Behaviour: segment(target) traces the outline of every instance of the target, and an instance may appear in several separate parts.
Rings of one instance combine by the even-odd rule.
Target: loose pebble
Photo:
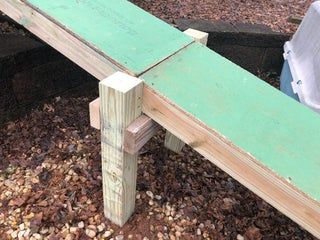
[[[42,237],[39,233],[35,233],[31,236],[38,240],[41,240],[42,238]]]
[[[10,234],[13,239],[17,238],[18,236],[18,231],[14,231]],[[9,236],[8,232],[7,233]]]
[[[21,231],[19,231],[18,236],[18,238],[22,238],[25,233],[25,231],[23,230]]]
[[[123,235],[119,235],[115,237],[115,240],[123,240],[124,238],[124,236]]]
[[[71,233],[74,233],[78,231],[78,228],[76,227],[70,227],[70,229],[69,229]]]
[[[83,227],[84,229],[84,225],[85,226],[83,221],[82,221],[78,223],[78,228],[82,229]]]
[[[152,200],[154,198],[154,194],[150,191],[148,191],[146,192],[147,196],[149,196]]]
[[[113,232],[114,231],[107,230],[109,231],[104,231],[106,232],[102,235],[105,237],[106,237],[106,238],[111,236]]]
[[[242,235],[238,234],[237,236],[237,240],[245,240],[245,239]]]
[[[101,224],[97,226],[97,228],[98,232],[102,232],[105,228],[105,225],[103,224]]]
[[[93,230],[89,228],[88,227],[85,231],[86,235],[91,238],[94,238],[96,236],[96,232]]]
[[[67,234],[67,237],[66,235],[65,240],[72,240],[76,237],[72,234]]]

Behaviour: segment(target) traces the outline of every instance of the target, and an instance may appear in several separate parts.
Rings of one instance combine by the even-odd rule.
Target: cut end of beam
[[[160,128],[160,125],[159,125],[146,115],[142,115],[138,118],[126,129],[124,137],[124,149],[127,153],[134,154],[138,154],[139,150],[157,133]]]
[[[200,43],[204,45],[207,45],[209,35],[208,33],[193,29],[190,28],[183,32],[187,35],[193,38],[195,41]]]
[[[97,98],[89,104],[89,108],[90,124],[92,127],[98,130],[100,130],[100,100],[101,99]]]
[[[138,154],[140,149],[157,133],[161,126],[159,125],[146,115],[142,115],[131,123],[125,131],[124,140],[124,151],[130,154]],[[100,130],[100,100],[101,99],[97,98],[89,104],[90,116],[90,124],[94,129]]]

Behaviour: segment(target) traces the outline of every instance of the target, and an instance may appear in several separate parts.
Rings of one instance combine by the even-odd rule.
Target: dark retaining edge
[[[192,28],[209,33],[208,47],[237,64],[255,74],[256,74],[260,71],[273,71],[280,74],[283,62],[283,44],[290,39],[290,35],[274,32],[268,27],[264,25],[239,23],[233,24],[221,21],[215,22],[200,20],[179,19],[175,21],[178,28],[183,31],[189,28]]]
[[[12,34],[0,34],[0,124],[17,113],[22,112],[28,108],[33,104],[39,101],[55,95],[59,94],[88,82],[95,80],[90,75],[52,48],[38,41],[22,35]]]

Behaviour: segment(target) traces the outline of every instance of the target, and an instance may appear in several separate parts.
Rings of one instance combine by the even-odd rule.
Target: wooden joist
[[[320,147],[319,116],[280,93],[249,73],[240,68],[166,24],[146,13],[125,0],[68,1],[66,9],[66,0],[1,0],[0,9],[96,77],[102,80],[119,70],[144,79],[142,111],[154,120],[251,190],[316,236],[320,238],[320,191],[319,187],[320,177]],[[122,224],[125,218],[118,212],[118,223]],[[106,188],[108,183],[104,182],[105,192],[111,191],[112,187]],[[121,158],[126,159],[125,153],[120,151]],[[106,211],[106,216],[110,216],[113,210]],[[132,211],[132,200],[129,211],[122,211],[127,213]],[[109,194],[105,194],[105,201],[108,201]],[[103,135],[110,134],[102,130]]]
[[[124,133],[124,139],[123,150],[128,153],[133,154],[137,154],[142,147],[160,130],[160,126],[149,117],[143,114],[132,122],[126,129]],[[90,118],[90,124],[94,129],[100,130],[100,98],[97,98],[89,104]]]
[[[100,99],[98,98],[91,102],[90,101],[89,108],[89,113],[90,123],[91,127],[96,128],[94,129],[100,130],[101,125],[100,122]]]
[[[185,145],[185,143],[177,137],[167,130],[166,132],[164,146],[168,149],[174,152],[179,154],[182,150]]]
[[[124,136],[124,144],[123,146],[125,151],[131,154],[137,154],[142,147],[160,130],[160,126],[149,117],[145,115],[142,115],[138,118],[132,123],[129,126],[125,131]]]

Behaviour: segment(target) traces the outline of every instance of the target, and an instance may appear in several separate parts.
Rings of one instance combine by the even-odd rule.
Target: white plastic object
[[[311,6],[308,11],[297,31],[293,36],[292,40],[287,42],[284,47],[284,56],[286,60],[288,60],[293,79],[292,86],[294,93],[298,94],[301,103],[320,113],[320,1],[315,1]]]

